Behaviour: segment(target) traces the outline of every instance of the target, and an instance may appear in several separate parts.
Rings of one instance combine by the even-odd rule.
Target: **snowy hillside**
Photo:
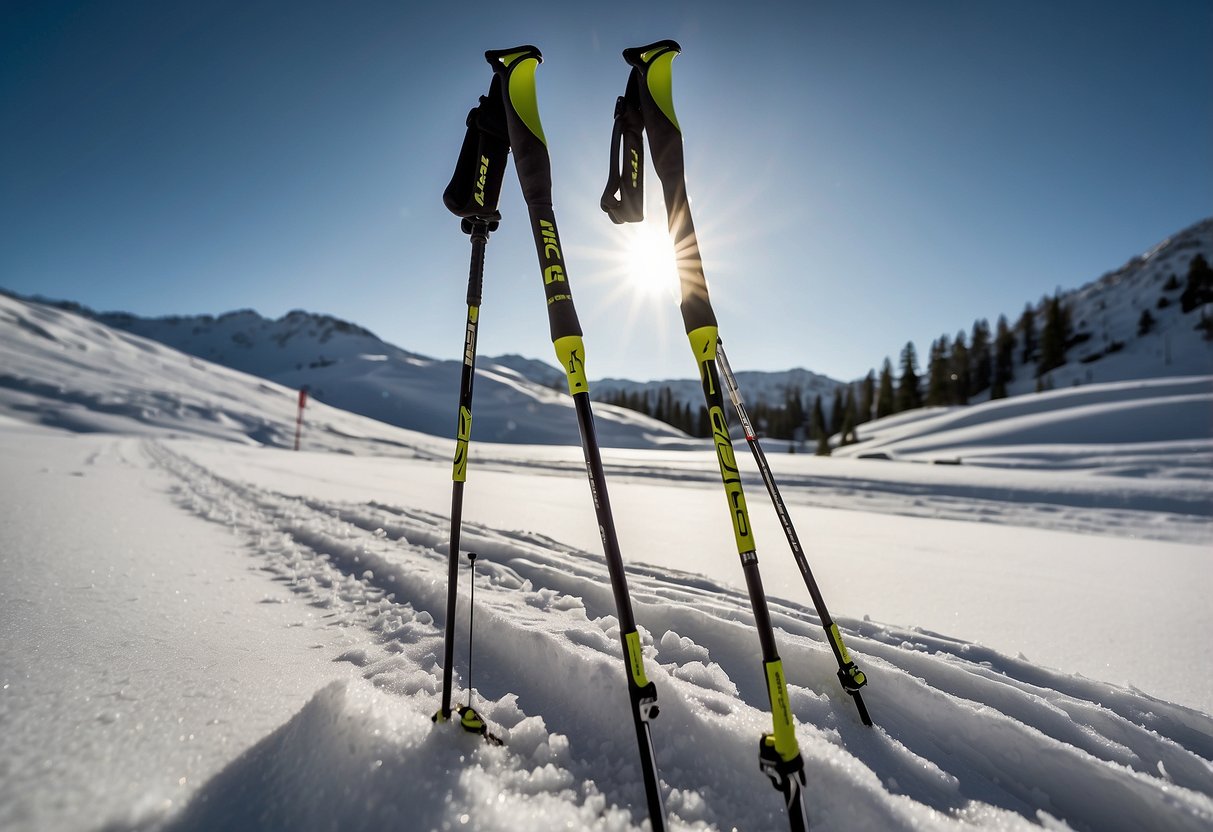
[[[179,316],[151,319],[120,313],[97,313],[70,302],[51,302],[58,307],[82,314],[109,326],[149,338],[186,353],[295,388],[307,385],[315,399],[391,424],[443,437],[451,431],[451,403],[457,396],[460,365],[454,361],[440,361],[390,345],[362,327],[328,316],[296,311],[271,321],[248,309],[221,315]],[[1023,362],[1022,345],[1015,352],[1014,378],[1007,386],[1009,396],[1033,393],[1039,384],[1052,388],[1137,379],[1213,374],[1213,342],[1205,340],[1198,326],[1202,310],[1183,311],[1178,301],[1190,261],[1199,254],[1213,261],[1213,218],[1191,226],[1095,281],[1059,295],[1070,311],[1072,330],[1067,362],[1039,382],[1034,361]],[[580,437],[565,412],[572,404],[563,392],[564,373],[544,361],[516,355],[479,358],[473,438],[481,441],[577,445]],[[774,372],[737,369],[737,378],[748,403],[779,407],[790,394],[799,394],[806,409],[820,395],[828,419],[836,390],[845,383],[801,368]],[[607,447],[703,447],[669,424],[627,409],[600,405],[599,438]],[[701,384],[689,374],[687,378],[642,382],[612,378],[592,381],[592,396],[599,401],[615,401],[620,394],[648,394],[653,400],[668,387],[673,401],[697,414],[702,402]],[[1148,311],[1154,320],[1148,332],[1139,332],[1142,313]],[[1012,325],[1018,320],[1015,310],[1006,311]],[[988,399],[988,389],[972,401]]]
[[[159,342],[181,352],[273,381],[294,389],[307,385],[313,399],[390,424],[441,437],[453,432],[461,367],[456,361],[437,361],[388,344],[366,330],[339,319],[296,311],[273,321],[247,309],[215,317],[209,315],[150,319],[122,313],[94,313],[69,302],[57,306],[89,317],[100,324]],[[575,445],[580,442],[570,397],[550,379],[539,385],[512,368],[508,362],[499,366],[490,359],[478,361],[472,439],[482,441]],[[598,412],[599,440],[607,447],[701,446],[670,426],[624,408],[602,407]],[[25,318],[43,316],[38,304],[0,296],[7,304],[23,304]]]
[[[1061,299],[1070,308],[1073,330],[1067,364],[1051,372],[1049,382],[1054,387],[1135,379],[1210,374],[1213,370],[1213,342],[1206,341],[1197,327],[1202,313],[1199,308],[1184,313],[1179,302],[1190,262],[1198,254],[1213,262],[1213,217],[1200,222],[1163,241],[1139,257],[1076,290],[1062,292]],[[1014,382],[1007,386],[1011,395],[1035,390],[1035,368],[1018,365]],[[1138,334],[1142,313],[1148,311],[1155,322],[1148,333]],[[1008,319],[1015,323],[1014,311],[1008,309]]]
[[[971,464],[1014,468],[1085,469],[1108,475],[1141,478],[1206,479],[1213,468],[1213,383],[1208,375],[1089,385],[1058,391],[1049,391],[965,407],[925,408],[877,420],[861,427],[859,443],[834,449],[838,456]]]
[[[1213,219],[1206,219],[1168,238],[1121,267],[1077,288],[1060,292],[1061,301],[1070,309],[1072,331],[1067,363],[1046,375],[1045,386],[1058,387],[1136,379],[1213,374],[1213,342],[1205,340],[1197,326],[1203,313],[1197,308],[1185,313],[1179,303],[1190,262],[1197,254],[1213,262]],[[780,406],[790,391],[799,391],[806,410],[819,395],[828,419],[834,393],[844,382],[802,369],[774,372],[753,372],[736,367],[740,386],[748,402]],[[692,378],[643,382],[610,378],[595,382],[594,397],[611,401],[618,393],[647,393],[653,397],[668,386],[676,402],[698,408],[702,402],[700,383]],[[1022,341],[1015,353],[1014,378],[1007,386],[1010,397],[1035,391],[1038,383],[1035,360],[1023,362]],[[1143,312],[1149,312],[1154,322],[1147,332],[1139,332]],[[1009,323],[1014,327],[1022,310],[1004,310]],[[1035,298],[1038,330],[1044,314]],[[900,344],[886,344],[894,360]],[[973,401],[989,398],[988,389]],[[959,328],[967,329],[968,323],[958,321]],[[876,359],[872,369],[880,370]]]
[[[317,404],[309,409],[302,453],[292,452],[294,391],[61,311],[0,297],[0,686],[0,830],[153,830],[644,829],[646,821],[609,582],[579,448],[472,443],[463,542],[477,553],[474,666],[466,650],[470,571],[461,569],[455,673],[459,703],[471,695],[505,745],[498,747],[431,720],[440,690],[453,443]],[[896,459],[962,458],[961,466],[772,454],[771,460],[831,611],[870,682],[864,693],[876,726],[864,727],[834,677],[835,661],[754,469],[741,459],[763,571],[805,765],[813,830],[1207,830],[1213,823],[1213,617],[1206,593],[1213,580],[1213,435],[1194,428],[1213,397],[1213,377],[1144,384],[1092,385],[956,411],[929,411],[877,424],[871,440]],[[672,830],[785,830],[782,801],[757,769],[758,738],[771,725],[752,618],[711,452],[619,448],[604,459],[649,676],[662,704],[652,731]]]

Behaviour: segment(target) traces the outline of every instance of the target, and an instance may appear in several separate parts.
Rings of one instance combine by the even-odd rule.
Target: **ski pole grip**
[[[485,51],[485,56],[500,83],[511,145],[524,198],[528,206],[551,205],[551,185],[550,162],[538,109],[535,79],[535,71],[543,59],[539,49],[531,44],[507,49]]]
[[[672,99],[672,62],[681,50],[674,40],[662,40],[649,45],[625,49],[622,54],[626,62],[633,67],[633,79],[629,79],[629,91],[634,78],[637,82],[637,89],[641,114],[652,154],[654,168],[662,182],[668,209],[680,203],[670,203],[671,190],[675,185],[683,191],[682,203],[685,203],[684,166],[681,134]]]
[[[501,219],[497,207],[510,148],[507,126],[500,91],[500,82],[495,76],[487,96],[482,96],[478,105],[469,111],[466,121],[467,131],[450,181],[443,194],[443,201],[449,211],[462,218],[481,218],[493,221]]]
[[[680,52],[680,46],[674,40],[662,40],[648,45],[625,49],[622,55],[639,77],[638,88],[641,112],[648,137],[653,166],[662,184],[670,231],[675,247],[682,299],[680,305],[687,333],[717,325],[711,306],[686,191],[682,135],[672,102],[672,62]]]
[[[649,98],[665,121],[672,125],[676,131],[679,127],[672,101],[672,61],[681,51],[680,45],[674,40],[666,39],[648,45],[625,49],[622,54],[626,62],[639,71]],[[650,130],[650,142],[653,128],[660,126],[660,120],[651,118],[646,107],[645,116],[646,127]]]
[[[525,45],[508,49],[486,51],[485,56],[500,83],[510,141],[524,199],[528,207],[534,240],[542,274],[547,303],[551,336],[554,343],[569,343],[562,339],[581,339],[582,333],[573,303],[551,198],[551,165],[538,107],[534,72],[543,58],[535,46]]]

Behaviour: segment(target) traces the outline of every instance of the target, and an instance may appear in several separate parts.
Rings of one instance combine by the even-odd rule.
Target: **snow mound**
[[[209,832],[213,830],[314,829],[360,830],[466,828],[489,829],[580,829],[620,832],[632,828],[625,811],[610,807],[590,782],[580,783],[559,763],[568,740],[546,731],[540,718],[518,719],[508,748],[494,747],[450,724],[434,726],[427,711],[433,704],[429,697],[385,693],[366,683],[335,682],[323,689],[292,719],[251,748],[201,788],[187,808],[160,827],[167,832]],[[505,715],[503,705],[495,710],[499,719]]]
[[[1108,458],[1116,457],[1117,474],[1143,476],[1179,470],[1204,480],[1213,465],[1213,375],[1097,384],[1004,399],[965,407],[929,408],[893,416],[861,426],[861,443],[836,449],[839,457],[883,457],[916,461],[957,462],[990,466],[1032,468],[1099,468],[1109,474]]]

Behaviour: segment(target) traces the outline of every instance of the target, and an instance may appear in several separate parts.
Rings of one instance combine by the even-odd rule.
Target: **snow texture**
[[[448,555],[451,442],[312,403],[306,412],[303,452],[293,453],[295,392],[67,312],[0,297],[0,552],[0,830],[646,829],[611,588],[577,447],[473,444],[461,549],[477,551],[474,678],[466,646],[470,571],[463,560],[457,609],[456,700],[471,696],[505,744],[498,748],[431,718],[439,701]],[[805,764],[813,829],[1208,830],[1213,823],[1212,615],[1206,602],[1213,531],[1210,410],[1211,376],[1079,387],[956,411],[928,412],[873,424],[869,447],[891,460],[771,456],[819,582],[850,649],[871,680],[864,694],[876,724],[865,728],[834,676],[836,664],[753,467],[744,471],[760,556]],[[786,829],[781,802],[757,768],[758,737],[771,727],[752,620],[710,453],[647,447],[607,453],[608,478],[646,661],[662,707],[652,729],[672,829]]]

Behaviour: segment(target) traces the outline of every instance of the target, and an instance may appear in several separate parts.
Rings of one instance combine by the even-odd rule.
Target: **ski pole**
[[[551,338],[575,405],[586,467],[615,602],[631,710],[637,742],[652,832],[664,832],[665,816],[649,722],[659,714],[655,686],[645,675],[640,639],[636,626],[610,503],[590,401],[582,333],[570,290],[568,276],[552,206],[550,160],[538,108],[534,73],[543,57],[537,48],[529,45],[486,52],[505,105],[508,134],[523,195],[527,205],[546,296]]]
[[[827,638],[839,666],[837,676],[845,692],[853,698],[862,722],[870,726],[872,721],[859,689],[866,684],[866,676],[851,658],[836,624],[831,617],[819,587],[813,575],[797,533],[742,399],[739,387],[726,356],[722,342],[717,341],[717,358],[721,374],[729,393],[730,399],[741,423],[746,439],[776,511],[795,560],[817,611]]]
[[[803,832],[808,826],[803,759],[796,738],[786,682],[770,618],[744,493],[726,418],[717,362],[718,326],[709,298],[686,191],[681,133],[672,103],[671,63],[681,48],[671,39],[623,51],[623,56],[632,68],[625,94],[616,103],[616,129],[612,139],[612,166],[626,163],[640,141],[639,123],[647,133],[654,166],[662,185],[681,286],[681,314],[699,371],[720,472],[759,641],[772,721],[772,731],[763,735],[759,745],[759,767],[783,797],[792,832]],[[636,206],[643,206],[640,178],[626,176],[626,168],[609,181],[600,205],[616,223],[638,220]]]
[[[441,705],[434,717],[435,722],[447,721],[451,714],[459,550],[464,486],[466,481],[472,414],[472,404],[479,311],[481,305],[485,252],[490,234],[497,229],[500,218],[497,205],[509,149],[500,99],[489,95],[470,111],[466,121],[467,129],[453,176],[443,196],[446,207],[461,218],[461,230],[470,236],[471,250],[466,300],[467,311],[456,430],[456,445],[453,462],[451,528],[448,556],[448,573]]]
[[[468,552],[469,564],[469,598],[468,653],[467,709],[471,709],[472,701],[472,678],[473,656],[473,631],[475,603],[474,599],[475,587],[475,563],[477,556],[475,552]]]
[[[709,309],[703,308],[709,301],[686,195],[680,128],[673,110],[670,66],[680,47],[674,41],[664,41],[624,53],[629,63],[647,65],[633,70],[624,96],[618,98],[611,152],[612,172],[600,205],[617,223],[643,220],[643,133],[647,130],[667,203],[670,227],[687,270],[682,275],[684,319],[715,324]],[[845,692],[853,697],[863,723],[873,724],[859,691],[866,683],[866,676],[853,662],[837,627],[827,609],[770,468],[741,399],[740,389],[717,339],[718,364],[751,449],[777,513],[796,562],[812,598],[839,666],[838,677]]]

